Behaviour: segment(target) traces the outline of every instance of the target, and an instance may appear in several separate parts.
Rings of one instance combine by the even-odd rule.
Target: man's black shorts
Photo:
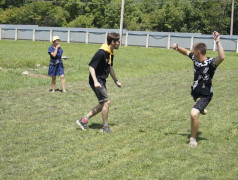
[[[98,82],[101,84],[101,88],[94,88],[96,87],[92,84],[90,84],[90,85],[96,96],[97,97],[100,104],[105,102],[109,100],[109,96],[107,92],[106,85],[106,84],[102,82]]]
[[[205,109],[210,102],[213,96],[213,93],[208,93],[208,95],[202,95],[192,90],[191,92],[191,94],[195,102],[196,102],[193,108],[197,109],[201,112]],[[192,89],[192,87],[190,88]]]
[[[205,109],[210,102],[212,98],[213,97],[200,97],[196,99],[194,97],[195,102],[196,102],[193,108],[197,109],[201,112]]]

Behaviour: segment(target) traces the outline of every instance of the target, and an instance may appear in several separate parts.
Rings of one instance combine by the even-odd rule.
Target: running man
[[[122,86],[120,82],[118,80],[115,74],[113,67],[113,56],[114,58],[113,51],[115,49],[119,49],[120,43],[120,35],[117,33],[109,33],[107,37],[107,43],[102,45],[96,53],[92,59],[89,64],[89,72],[90,70],[89,79],[89,83],[92,89],[98,98],[99,104],[90,111],[89,112],[89,113],[79,120],[76,121],[76,122],[82,130],[86,130],[89,119],[96,115],[97,114],[102,111],[102,114],[103,126],[101,130],[103,132],[109,133],[111,131],[108,124],[108,118],[109,108],[110,102],[106,86],[106,80],[110,74],[115,83],[118,87]]]
[[[211,58],[206,56],[206,48],[207,50],[206,44],[202,43],[198,43],[193,46],[193,53],[188,50],[184,48],[178,46],[178,43],[173,44],[172,48],[176,50],[182,54],[189,57],[193,62],[194,70],[194,80],[193,85],[191,88],[191,95],[192,95],[195,102],[196,102],[191,111],[191,136],[189,144],[190,147],[196,147],[197,145],[196,136],[198,131],[199,123],[199,114],[203,114],[203,115],[207,114],[207,110],[205,109],[211,100],[213,95],[212,84],[212,79],[214,75],[216,69],[223,60],[224,60],[225,56],[223,48],[220,42],[220,36],[218,32],[214,31],[213,33],[213,37],[216,43],[218,51],[218,56],[215,58]]]

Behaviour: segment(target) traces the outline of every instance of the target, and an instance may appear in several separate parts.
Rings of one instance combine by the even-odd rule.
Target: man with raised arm
[[[191,136],[189,144],[190,147],[196,147],[197,145],[196,136],[198,131],[199,123],[199,114],[203,114],[203,115],[207,114],[207,110],[205,109],[211,100],[213,95],[212,83],[212,79],[214,75],[216,69],[224,59],[225,57],[224,51],[220,41],[220,34],[214,30],[213,37],[216,43],[218,51],[218,56],[215,58],[211,58],[206,56],[206,52],[207,48],[205,43],[198,43],[193,46],[193,52],[191,52],[185,48],[179,47],[178,43],[173,44],[172,48],[177,51],[184,55],[189,57],[193,61],[194,71],[194,80],[193,85],[191,88],[191,94],[195,102],[195,104],[191,111]]]

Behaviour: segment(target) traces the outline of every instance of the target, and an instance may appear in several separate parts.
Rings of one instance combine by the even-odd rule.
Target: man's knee
[[[194,108],[193,107],[190,113],[192,118],[195,118],[199,116],[200,112],[198,109]]]
[[[108,106],[109,108],[110,104],[110,100],[106,100],[108,101],[105,101],[103,105],[106,106]]]

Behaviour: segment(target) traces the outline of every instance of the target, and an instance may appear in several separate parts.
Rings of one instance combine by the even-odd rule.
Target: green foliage
[[[80,15],[75,19],[68,24],[67,26],[70,27],[76,27],[89,28],[91,27],[92,29],[93,25],[94,17],[95,16],[91,15],[87,14],[89,15]]]
[[[133,30],[135,31],[140,30],[140,25],[142,18],[141,20],[142,14],[142,13],[139,8],[139,7],[134,5],[133,2],[133,0],[128,0],[128,2],[127,0],[125,4],[124,19],[124,23],[123,27],[126,29],[129,29],[133,31]]]
[[[128,30],[149,31],[189,32],[198,32],[208,34],[215,30],[219,31],[222,34],[230,34],[231,1],[227,0],[219,1],[213,1],[167,0],[126,0],[125,3],[123,28]],[[16,0],[10,1],[1,0],[0,5],[0,13],[0,23],[19,24],[37,24],[41,26],[54,26],[106,28],[119,28],[120,22],[121,4],[121,0],[64,0],[44,1],[46,2],[39,1],[35,2],[30,0],[17,2]],[[238,17],[237,13],[238,6],[238,2],[235,0],[234,27],[234,34],[238,34]]]
[[[238,9],[237,11],[238,7],[238,2],[236,1],[235,0],[235,5],[234,9],[235,9],[234,13],[234,17],[233,30],[234,32],[233,33],[237,35],[238,35]]]
[[[87,5],[76,0],[69,0],[69,2],[64,5],[64,8],[67,12],[68,10],[69,16],[70,14],[69,22],[74,20],[74,19],[78,18],[79,15],[84,15],[89,12],[87,11],[88,9]]]
[[[25,1],[26,0],[0,0],[0,8],[7,9],[5,8],[19,7],[23,5]]]
[[[168,4],[163,5],[162,9],[159,9],[157,15],[157,22],[156,24],[158,25],[157,30],[160,31],[169,31],[167,32],[174,31],[180,31],[181,26],[183,22],[183,11],[179,10],[181,9],[177,7],[176,6],[175,4],[171,4],[167,3]],[[178,28],[180,29],[177,29]]]
[[[230,17],[229,12],[230,14],[229,8],[230,10],[231,6],[230,2],[218,2],[220,3],[207,2],[206,4],[202,3],[196,3],[197,8],[196,12],[196,16],[198,16],[198,22],[200,19],[200,27],[198,27],[202,33],[208,33],[213,31],[216,30],[223,34],[227,34],[229,32],[230,24]],[[201,9],[205,10],[203,11],[199,10]]]
[[[43,26],[62,26],[66,25],[67,21],[68,16],[69,18],[69,13],[66,11],[61,7],[57,6],[53,6],[52,3],[44,2],[33,2],[35,3],[26,4],[26,5],[19,8],[10,8],[5,10],[0,16],[0,22],[6,24],[35,24]]]
[[[115,0],[110,2],[112,2],[112,4],[107,4],[105,8],[105,22],[103,27],[106,28],[110,28],[119,29],[120,27],[120,19],[121,9],[120,5],[118,5],[120,1],[121,0]]]
[[[65,26],[67,24],[67,20],[69,17],[69,13],[66,11],[61,7],[55,7],[49,11],[49,15],[45,18],[45,25],[50,26]],[[47,23],[48,21],[48,25]]]

